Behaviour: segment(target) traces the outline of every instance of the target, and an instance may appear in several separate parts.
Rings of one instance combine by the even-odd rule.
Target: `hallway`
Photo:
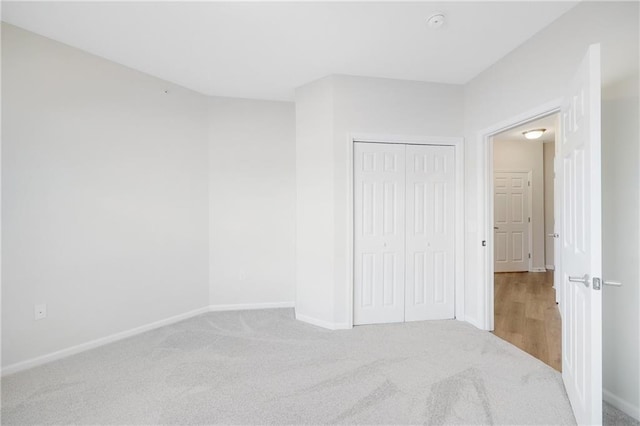
[[[553,287],[553,270],[545,273],[531,273],[527,272],[509,273],[495,273],[495,327],[494,334],[532,355],[557,370],[561,372],[561,321],[558,306],[555,302],[555,291]]]

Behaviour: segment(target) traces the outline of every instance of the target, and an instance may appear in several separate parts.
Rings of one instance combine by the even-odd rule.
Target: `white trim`
[[[347,274],[348,328],[353,328],[353,321],[354,243],[354,228],[353,217],[354,213],[353,182],[354,169],[353,158],[354,142],[363,142],[403,144],[453,146],[455,150],[456,178],[455,188],[456,192],[455,209],[455,319],[465,321],[465,304],[464,288],[465,266],[464,247],[465,242],[464,197],[464,137],[423,137],[417,136],[350,133],[347,140],[347,168],[346,172],[347,180],[347,225],[346,240]]]
[[[352,324],[344,323],[333,323],[315,318],[309,316],[303,315],[296,313],[295,318],[300,321],[316,326],[330,330],[343,330],[352,329]]]
[[[3,376],[21,371],[54,361],[108,344],[155,329],[191,318],[209,311],[209,307],[204,307],[157,321],[104,337],[96,339],[34,358],[12,364],[2,368],[1,375]]]
[[[346,288],[347,312],[347,321],[350,328],[353,328],[354,322],[354,282],[355,277],[354,272],[354,242],[355,238],[354,229],[354,163],[354,140],[370,141],[376,138],[371,138],[364,135],[356,136],[349,133],[347,142],[346,163],[347,167],[346,176],[347,183],[346,194],[347,198],[346,203],[346,228],[345,237],[347,266],[346,267],[346,280],[347,284]]]
[[[47,354],[9,365],[3,368],[1,372],[2,376],[8,375],[54,361],[108,344],[155,329],[182,321],[208,312],[249,310],[283,308],[291,308],[295,306],[295,302],[278,302],[273,303],[234,304],[220,305],[213,305],[207,306],[137,327],[83,343]]]
[[[295,302],[274,302],[270,303],[263,303],[241,304],[233,304],[211,305],[209,307],[209,312],[230,311],[255,310],[265,309],[286,308],[291,308],[295,307]]]
[[[397,135],[372,134],[364,133],[352,133],[348,135],[352,143],[355,141],[360,142],[364,142],[394,144],[405,144],[428,145],[456,145],[464,143],[464,138],[460,137],[437,137],[427,136]]]
[[[475,318],[469,317],[468,314],[465,318],[465,321],[470,324],[479,329],[482,330],[484,329],[482,324]]]
[[[504,131],[521,125],[559,112],[562,104],[562,97],[503,121],[478,132],[477,141],[481,148],[479,152],[478,183],[479,196],[478,221],[480,228],[479,239],[486,241],[486,245],[480,248],[480,275],[483,279],[480,284],[477,298],[478,308],[478,315],[482,325],[481,329],[488,330],[494,330],[494,291],[493,220],[493,184],[492,180],[493,168],[493,136]]]
[[[606,389],[603,389],[603,400],[637,420],[640,421],[640,407],[636,406],[629,402],[619,397]]]
[[[546,270],[555,270],[555,266],[553,265],[545,265]]]

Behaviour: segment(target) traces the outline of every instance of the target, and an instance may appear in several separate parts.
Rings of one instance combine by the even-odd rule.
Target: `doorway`
[[[566,91],[563,97],[539,106],[481,131],[478,135],[482,146],[480,186],[483,203],[479,216],[483,229],[482,246],[490,249],[484,251],[482,264],[485,275],[480,295],[483,326],[488,330],[494,330],[493,193],[493,139],[496,135],[559,112],[555,165],[554,210],[555,215],[554,256],[557,260],[554,270],[554,282],[562,319],[562,379],[578,423],[591,424],[601,423],[602,417],[602,300],[601,151],[600,44],[590,45],[571,79],[565,87]]]
[[[494,334],[525,351],[559,371],[562,365],[561,350],[561,322],[554,282],[554,273],[557,261],[554,257],[554,238],[555,232],[554,204],[555,132],[558,114],[552,114],[497,134],[492,137],[493,151],[493,161],[494,285]]]

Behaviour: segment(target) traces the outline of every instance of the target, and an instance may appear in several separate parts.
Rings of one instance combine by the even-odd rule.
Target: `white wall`
[[[335,323],[342,324],[349,322],[350,278],[347,274],[348,268],[346,250],[353,237],[347,233],[347,207],[348,181],[347,172],[350,158],[348,154],[350,134],[404,135],[419,137],[442,136],[461,137],[463,130],[463,86],[374,78],[343,76],[334,76],[334,117],[333,132],[334,154],[334,222],[334,280],[335,290],[334,295]]]
[[[333,194],[334,177],[333,148],[333,77],[327,77],[296,89],[296,262],[295,288],[296,298],[296,318],[332,329],[334,322],[333,308],[334,252],[334,217]]]
[[[224,269],[212,252],[212,282],[208,278],[208,231],[209,216],[207,183],[218,170],[208,174],[209,149],[231,159],[243,151],[209,141],[208,128],[225,136],[234,132],[232,126],[216,126],[206,98],[162,81],[3,24],[2,56],[3,88],[3,269],[2,320],[4,365],[207,305],[210,289],[212,303],[236,303],[241,292],[216,293],[226,277],[242,288],[254,272],[238,275],[235,268]],[[466,317],[476,325],[483,316],[482,268],[484,231],[478,227],[483,221],[478,197],[483,178],[478,169],[481,154],[477,138],[480,130],[563,95],[566,84],[590,43],[601,42],[603,63],[603,175],[604,273],[625,283],[620,289],[604,288],[605,387],[621,406],[637,410],[639,397],[638,319],[638,164],[631,161],[638,158],[638,3],[583,2],[463,87],[457,86],[345,76],[328,77],[296,90],[296,314],[325,325],[339,326],[348,322],[346,259],[347,146],[349,133],[378,133],[417,136],[466,136]],[[286,114],[251,103],[246,112],[260,122],[272,112],[282,124]],[[243,183],[237,186],[248,198],[216,213],[228,219],[237,206],[246,206],[257,193]],[[279,268],[259,272],[271,274],[270,286],[286,281],[285,255],[278,260]],[[48,302],[49,319],[33,322],[33,303]],[[244,142],[258,132],[253,129],[235,139]],[[268,132],[273,135],[286,133],[279,125]],[[241,250],[234,250],[231,263],[238,262]],[[229,101],[229,107],[243,109],[242,104]],[[274,195],[290,200],[284,192]],[[268,172],[261,168],[253,176]]]
[[[532,214],[531,219],[532,270],[545,269],[544,206],[544,178],[543,145],[542,141],[516,141],[494,140],[494,171],[528,171],[532,173],[531,188],[530,186],[532,204],[531,209]]]
[[[467,185],[467,205],[466,312],[468,317],[484,318],[483,301],[482,268],[484,252],[480,243],[485,237],[484,230],[477,227],[484,221],[478,198],[483,181],[478,166],[482,155],[477,136],[481,130],[550,101],[564,96],[566,86],[590,43],[600,42],[602,46],[603,110],[604,125],[602,140],[603,158],[621,158],[626,155],[637,160],[638,129],[638,114],[628,113],[617,116],[615,130],[605,120],[613,120],[615,108],[608,100],[622,82],[637,79],[639,59],[639,29],[638,25],[639,5],[635,2],[583,2],[470,82],[465,88],[465,133],[468,142],[466,159]],[[637,189],[616,196],[629,198],[622,215],[618,206],[604,202],[604,218],[616,217],[616,226],[629,231],[624,238],[613,226],[612,220],[604,219],[603,237],[606,245],[625,248],[625,258],[631,261],[614,265],[610,256],[605,255],[603,266],[605,278],[617,278],[625,283],[613,300],[612,294],[616,289],[604,288],[605,305],[603,313],[605,346],[604,351],[604,388],[613,395],[637,413],[640,398],[639,387],[638,325],[640,321],[638,310],[638,265],[640,261],[637,245],[629,245],[627,239],[638,239],[638,227]],[[612,172],[610,163],[603,162],[603,196],[617,193],[632,182],[637,188],[637,162],[629,160],[615,165],[616,171]],[[628,104],[637,105],[638,90],[626,90],[621,93]],[[617,316],[612,309],[614,304],[625,315]]]
[[[210,133],[209,138],[209,199],[210,235],[209,244],[210,280],[210,305],[220,305],[294,303],[295,229],[295,105],[290,102],[275,102],[213,97],[209,102]]]
[[[640,215],[639,200],[640,175],[639,171],[640,139],[639,122],[640,112],[638,95],[640,76],[636,75],[607,90],[603,98],[602,115],[603,152],[602,167],[603,189],[602,193],[603,213],[603,275],[605,280],[620,280],[624,286],[620,288],[604,286],[603,291],[603,340],[604,352],[603,369],[604,387],[611,397],[620,397],[623,408],[625,401],[630,404],[625,410],[640,420],[640,358],[638,353],[640,346],[640,273],[637,266],[640,262],[639,250],[640,236],[638,221]]]
[[[5,366],[206,306],[208,297],[207,136],[206,97],[9,25],[2,24],[2,155],[2,246],[2,361]],[[34,322],[35,303],[48,304],[48,318]]]
[[[347,206],[350,134],[366,134],[420,136],[460,136],[462,132],[462,86],[372,78],[335,75],[300,88],[296,94],[297,121],[298,195],[298,249],[296,287],[298,294],[296,312],[313,322],[335,328],[343,328],[349,325],[350,300],[346,244],[353,240],[347,231]],[[313,294],[316,298],[302,297],[303,294]],[[308,202],[302,202],[302,196],[310,198]]]
[[[555,267],[554,254],[554,238],[547,236],[554,233],[554,169],[555,147],[555,141],[543,143],[544,182],[544,225],[545,259],[545,266]]]

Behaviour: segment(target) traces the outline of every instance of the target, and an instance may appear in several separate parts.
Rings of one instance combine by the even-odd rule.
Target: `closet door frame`
[[[454,287],[455,297],[455,319],[465,321],[464,286],[464,237],[465,233],[464,214],[464,137],[423,137],[392,135],[362,134],[349,134],[347,148],[347,232],[346,248],[347,258],[348,291],[349,327],[353,327],[354,311],[354,246],[355,242],[354,215],[354,143],[359,142],[392,144],[453,146],[455,154],[455,245],[454,251],[455,265],[455,282]]]

